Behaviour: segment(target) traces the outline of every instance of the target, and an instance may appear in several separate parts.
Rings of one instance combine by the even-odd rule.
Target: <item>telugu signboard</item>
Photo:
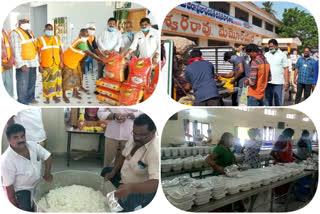
[[[236,18],[227,14],[221,12],[201,4],[192,2],[188,2],[188,3],[181,4],[174,9],[182,11],[189,13],[199,16],[205,17],[226,24],[235,26],[245,30],[252,30],[252,28],[253,28],[251,24],[242,20]]]
[[[239,30],[229,27],[224,27],[215,23],[210,22],[203,20],[199,18],[187,17],[175,12],[170,12],[166,17],[162,28],[164,32],[181,33],[185,35],[193,36],[198,37],[204,37],[210,39],[216,39],[220,40],[231,41],[241,43],[254,43],[258,44],[261,39],[260,37],[256,37],[255,34],[250,33]]]

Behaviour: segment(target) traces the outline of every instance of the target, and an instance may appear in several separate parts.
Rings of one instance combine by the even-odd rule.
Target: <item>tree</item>
[[[263,9],[270,14],[274,16],[277,15],[277,12],[271,8],[274,6],[273,3],[274,2],[268,1],[264,2],[261,4],[265,7],[261,8]]]
[[[279,32],[280,37],[292,37],[290,38],[298,37],[302,43],[302,46],[299,47],[299,53],[303,52],[304,47],[318,47],[318,31],[316,22],[313,16],[308,13],[304,11],[300,10],[296,7],[297,8],[293,8],[285,9],[283,15],[282,22],[279,26]]]

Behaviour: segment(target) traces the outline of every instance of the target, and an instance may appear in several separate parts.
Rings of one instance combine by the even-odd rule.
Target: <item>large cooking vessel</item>
[[[102,194],[106,196],[106,194],[116,189],[110,181],[105,182],[103,178],[97,174],[89,172],[84,171],[70,170],[66,170],[68,171],[63,171],[51,174],[53,175],[53,182],[47,182],[43,179],[38,183],[34,189],[33,194],[33,201],[35,205],[35,212],[46,212],[46,207],[39,207],[38,201],[46,194],[51,190],[60,187],[75,185],[80,185],[92,188],[95,190],[99,190]],[[109,213],[110,211],[106,205],[106,209]]]

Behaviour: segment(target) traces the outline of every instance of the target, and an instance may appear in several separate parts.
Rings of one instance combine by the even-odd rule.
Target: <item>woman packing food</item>
[[[224,168],[231,165],[235,163],[235,157],[231,149],[233,149],[232,148],[234,144],[234,137],[231,133],[225,132],[222,136],[218,144],[214,149],[212,153],[205,159],[206,163],[211,166],[214,170],[213,174],[216,175],[224,174]]]

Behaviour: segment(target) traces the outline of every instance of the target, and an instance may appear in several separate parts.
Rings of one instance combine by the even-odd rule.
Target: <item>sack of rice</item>
[[[133,105],[135,105],[139,103],[143,96],[143,91],[142,87],[140,87],[133,85],[127,84],[129,83],[124,83],[121,88],[120,91],[119,104],[122,105],[128,106]]]
[[[105,76],[112,79],[116,81],[122,82],[125,80],[124,75],[124,70],[126,62],[124,56],[120,55],[122,54],[118,54],[114,53],[116,54],[110,54],[106,60],[105,72]]]
[[[97,92],[103,95],[105,95],[115,100],[119,100],[119,92],[117,91],[111,90],[107,88],[100,86],[96,88]]]
[[[96,81],[97,86],[101,86],[112,90],[119,91],[120,91],[121,83],[117,81],[107,78],[102,78]]]
[[[143,86],[148,86],[149,84],[149,80],[151,72],[152,67],[152,63],[150,58],[142,58],[138,59],[134,55],[129,63],[129,74],[127,82],[128,83],[132,85]]]
[[[106,103],[113,106],[117,106],[119,105],[119,101],[113,99],[105,95],[101,94],[97,95],[97,98],[98,100]]]
[[[146,87],[144,90],[143,101],[147,100],[153,93],[155,89],[154,87]]]

